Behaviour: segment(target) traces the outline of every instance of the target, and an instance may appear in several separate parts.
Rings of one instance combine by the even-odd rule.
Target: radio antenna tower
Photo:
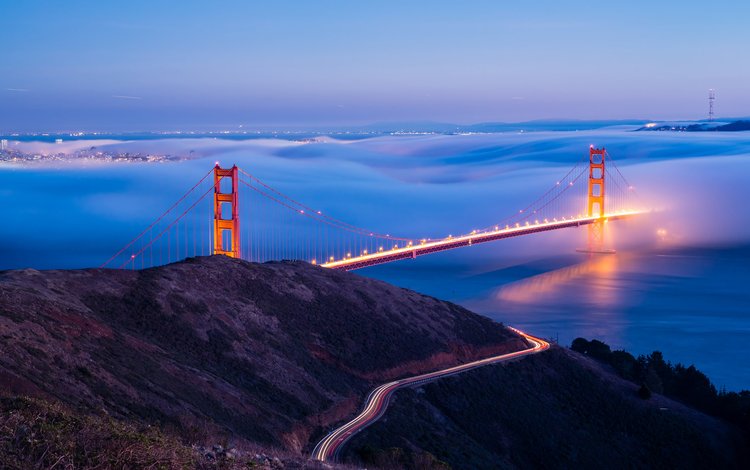
[[[715,90],[713,89],[709,89],[708,95],[709,107],[708,121],[713,121],[714,119],[714,108],[715,94]]]

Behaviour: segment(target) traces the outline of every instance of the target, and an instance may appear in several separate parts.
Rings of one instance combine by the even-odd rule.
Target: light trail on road
[[[396,390],[410,386],[420,385],[487,365],[494,364],[541,352],[549,348],[549,343],[539,338],[527,334],[513,327],[507,328],[526,339],[533,346],[526,349],[483,359],[437,371],[386,383],[372,390],[365,401],[364,407],[361,413],[353,419],[330,433],[314,447],[311,458],[318,461],[335,461],[344,445],[356,434],[382,417],[388,406],[391,397]]]

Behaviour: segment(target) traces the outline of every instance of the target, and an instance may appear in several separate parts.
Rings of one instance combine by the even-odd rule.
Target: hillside
[[[256,264],[224,257],[204,257],[147,270],[0,271],[0,467],[25,468],[24,462],[46,462],[54,456],[84,469],[98,458],[121,459],[123,468],[158,459],[164,468],[231,468],[247,466],[302,468],[314,443],[328,431],[354,415],[371,388],[383,382],[526,347],[525,341],[500,325],[453,304],[352,274],[295,262]],[[737,467],[744,457],[741,434],[726,424],[658,395],[644,401],[638,397],[636,384],[624,381],[593,359],[559,348],[504,365],[485,367],[417,388],[398,391],[384,419],[355,437],[344,450],[352,464],[389,468],[490,468],[551,467],[556,468],[629,467]],[[216,463],[229,444],[235,451],[231,466]],[[282,458],[277,463],[264,456],[267,451]]]
[[[293,262],[255,264],[223,257],[204,257],[143,271],[88,270],[68,271],[8,271],[0,273],[0,334],[4,353],[0,356],[0,383],[7,394],[26,394],[62,402],[83,410],[95,410],[117,418],[162,425],[180,431],[186,439],[206,438],[206,434],[224,435],[300,452],[334,423],[353,413],[372,384],[402,375],[423,372],[490,354],[525,348],[523,341],[496,323],[454,305],[359,276]]]
[[[678,468],[682,469],[741,468],[748,458],[746,444],[740,432],[727,424],[657,394],[646,401],[638,397],[638,386],[619,378],[610,370],[587,357],[561,347],[554,347],[548,351],[516,362],[486,367],[414,389],[398,392],[383,419],[350,441],[345,458],[350,461],[394,467],[416,455],[428,453],[455,469],[534,468]]]

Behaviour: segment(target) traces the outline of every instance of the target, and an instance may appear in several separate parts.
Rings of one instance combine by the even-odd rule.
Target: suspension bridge
[[[125,269],[141,269],[178,261],[192,256],[223,255],[258,262],[273,260],[302,260],[331,269],[352,270],[503,239],[572,227],[588,226],[588,244],[585,251],[607,252],[603,245],[605,227],[609,221],[628,218],[644,213],[644,209],[638,207],[637,195],[605,149],[591,146],[588,153],[572,169],[529,205],[488,226],[460,235],[441,238],[423,238],[403,237],[374,231],[345,222],[318,208],[313,208],[273,188],[254,175],[238,167],[221,168],[218,163],[170,207],[101,266]]]

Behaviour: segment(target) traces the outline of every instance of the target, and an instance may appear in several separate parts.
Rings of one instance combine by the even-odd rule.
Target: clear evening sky
[[[308,1],[33,1],[0,0],[0,132],[56,130],[147,130],[220,127],[351,125],[380,121],[438,121],[463,123],[558,118],[581,119],[619,118],[700,119],[707,113],[707,89],[716,88],[718,116],[750,116],[750,1],[597,1]]]

